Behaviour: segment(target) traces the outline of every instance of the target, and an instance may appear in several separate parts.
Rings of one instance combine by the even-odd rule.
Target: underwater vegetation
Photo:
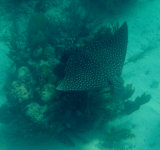
[[[49,17],[42,11],[38,12],[37,11],[30,15],[24,32],[21,31],[19,27],[22,24],[13,24],[10,32],[10,36],[7,44],[10,49],[8,56],[11,61],[11,67],[9,68],[7,80],[4,87],[6,94],[7,102],[0,107],[0,121],[4,126],[5,130],[2,131],[6,139],[10,146],[8,150],[16,150],[15,146],[21,146],[34,149],[35,145],[39,146],[58,141],[65,145],[74,147],[78,141],[80,143],[87,143],[101,136],[99,139],[102,147],[114,148],[114,145],[119,144],[129,138],[134,138],[134,134],[131,129],[122,129],[108,126],[109,122],[130,114],[138,110],[144,104],[150,100],[150,95],[144,93],[135,99],[131,99],[134,92],[132,85],[126,85],[121,76],[127,50],[128,34],[128,30],[126,22],[119,26],[119,25],[91,26],[91,21],[79,14],[67,13],[65,18],[57,23],[55,16]],[[87,138],[90,132],[95,133],[95,137]]]

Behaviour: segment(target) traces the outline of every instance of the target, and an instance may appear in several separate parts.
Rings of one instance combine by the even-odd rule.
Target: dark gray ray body
[[[119,79],[122,72],[122,70],[126,54],[128,38],[128,30],[127,25],[125,22],[114,34],[114,35],[109,38],[105,38],[95,41],[89,43],[85,46],[78,49],[75,49],[75,52],[69,57],[66,68],[66,72],[65,76],[58,86],[57,85],[57,90],[66,91],[82,91],[89,90],[97,88],[101,88],[109,86],[113,86],[115,89],[119,84]]]

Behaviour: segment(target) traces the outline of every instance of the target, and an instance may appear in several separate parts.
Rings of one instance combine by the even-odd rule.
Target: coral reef
[[[13,101],[15,98],[16,102],[18,99],[18,102],[28,101],[32,99],[33,95],[32,90],[27,88],[26,85],[18,81],[13,81],[11,85],[11,90],[8,94],[9,98],[11,95]]]
[[[37,103],[31,103],[27,105],[26,108],[26,115],[31,118],[33,122],[37,123],[44,122],[45,117],[45,113],[47,109],[47,106],[41,106]]]
[[[49,84],[45,84],[43,88],[41,89],[40,94],[41,100],[45,102],[48,102],[52,100],[56,99],[57,95],[58,97],[55,86],[53,84],[47,83]]]
[[[27,39],[29,47],[33,50],[34,49],[36,49],[40,47],[40,48],[44,48],[47,43],[46,34],[48,33],[47,31],[49,27],[49,22],[48,18],[43,14],[40,13],[36,14],[32,16],[31,17],[28,24],[28,35]]]

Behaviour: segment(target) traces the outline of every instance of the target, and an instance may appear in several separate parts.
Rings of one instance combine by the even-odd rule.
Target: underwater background
[[[1,73],[0,78],[0,150],[109,150],[160,150],[160,103],[159,99],[160,95],[160,88],[159,84],[160,80],[160,46],[160,0],[0,0],[0,69]],[[116,72],[120,66],[120,71],[118,78],[114,78],[99,89],[95,88],[93,83],[103,83],[103,73],[112,76],[111,71]],[[84,73],[81,69],[81,62],[83,67],[89,67],[84,71],[93,69],[92,75]],[[101,58],[104,54],[108,60],[113,53],[114,58],[109,64]],[[79,80],[74,79],[74,73],[79,75],[81,71],[85,77],[80,76]],[[95,59],[102,68],[99,72],[94,63]],[[65,85],[67,78],[74,81],[71,85]],[[121,50],[125,53],[114,54],[115,49]],[[103,52],[103,48],[112,49],[107,54]],[[121,65],[119,66],[109,65],[116,61]],[[115,37],[120,41],[110,44]],[[96,54],[93,54],[95,49],[102,50]],[[85,49],[88,53],[80,52],[78,50]],[[121,57],[125,57],[125,61],[121,60]],[[93,87],[93,89],[87,89],[88,86]],[[108,43],[103,43],[106,38]],[[127,45],[127,49],[126,53],[124,52]],[[120,48],[124,43],[124,48]],[[81,90],[82,86],[86,90]]]

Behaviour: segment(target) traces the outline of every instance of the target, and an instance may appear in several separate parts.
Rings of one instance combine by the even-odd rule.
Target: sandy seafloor
[[[128,63],[124,67],[123,73],[123,77],[126,83],[132,83],[135,89],[135,93],[133,97],[140,95],[144,92],[151,94],[152,98],[150,102],[144,105],[137,111],[117,122],[123,125],[124,124],[130,122],[135,125],[134,132],[136,136],[129,142],[134,146],[133,150],[160,150],[160,85],[156,84],[160,82],[160,0],[142,0],[139,4],[127,14],[123,16],[122,20],[126,20],[128,22],[129,30],[129,39],[127,56],[126,60],[131,57],[145,50],[146,52],[143,58],[135,62]],[[8,50],[6,46],[0,36],[0,88],[2,87],[5,80],[6,71],[9,65],[9,61],[6,55]],[[0,16],[0,32],[2,36],[6,32],[6,26],[4,22],[3,12]],[[96,145],[97,141],[96,141],[84,147],[81,149],[88,150],[100,150]],[[2,89],[0,92],[0,104],[5,101],[5,96]],[[0,150],[6,150],[3,146],[0,140]],[[80,150],[80,147],[74,147],[73,150]]]

